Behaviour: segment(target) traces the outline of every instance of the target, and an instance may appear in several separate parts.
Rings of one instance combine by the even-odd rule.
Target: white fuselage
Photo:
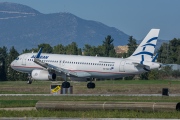
[[[88,56],[69,55],[53,54],[44,54],[42,53],[39,59],[45,63],[48,63],[54,66],[72,71],[79,72],[86,72],[90,74],[92,78],[118,78],[122,77],[129,76],[146,72],[142,67],[138,67],[140,68],[134,66],[133,62],[138,62],[139,64],[139,61],[132,60],[119,58],[102,57]],[[22,72],[27,73],[31,73],[33,70],[38,69],[44,69],[44,68],[37,64],[33,62],[35,57],[36,53],[26,53],[21,55],[15,60],[11,63],[11,67],[16,70]],[[159,64],[152,62],[144,62],[144,64],[150,65],[150,69],[158,68]],[[62,74],[58,74],[56,75],[60,75]]]

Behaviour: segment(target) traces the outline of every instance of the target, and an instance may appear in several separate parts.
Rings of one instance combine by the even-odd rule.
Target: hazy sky
[[[152,28],[159,28],[161,29],[159,37],[160,39],[169,40],[175,38],[180,38],[180,0],[0,0],[0,2],[10,2],[23,4],[31,7],[39,11],[39,12],[49,14],[47,13],[67,12],[71,13],[81,18],[88,20],[92,20],[101,22],[111,27],[115,27],[127,34],[132,36],[136,39],[143,39],[148,32]]]

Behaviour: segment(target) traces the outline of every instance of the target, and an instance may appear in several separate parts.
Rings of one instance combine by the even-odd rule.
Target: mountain
[[[83,48],[84,44],[88,44],[96,46],[101,45],[106,36],[109,35],[114,39],[114,46],[122,45],[126,45],[128,41],[129,36],[121,31],[113,27],[110,27],[102,23],[90,20],[85,20],[74,15],[70,13],[63,13],[43,14],[27,6],[19,4],[3,2],[0,5],[0,46],[5,46],[9,48],[13,46],[20,52],[25,49],[35,48],[39,44],[43,43],[47,43],[53,46],[60,44],[66,45],[72,42],[76,42],[79,47]]]

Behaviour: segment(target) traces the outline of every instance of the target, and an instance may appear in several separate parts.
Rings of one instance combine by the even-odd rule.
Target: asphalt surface
[[[57,118],[53,117],[55,118],[51,117],[42,118],[44,117],[37,118],[35,116],[34,118],[32,117],[13,117],[15,118],[11,117],[1,117],[0,120],[180,120],[178,119],[158,119],[154,118],[150,119],[146,118]]]
[[[162,94],[0,94],[0,96],[162,96]],[[177,96],[180,96],[180,94],[169,94],[169,96],[175,96],[173,97]]]

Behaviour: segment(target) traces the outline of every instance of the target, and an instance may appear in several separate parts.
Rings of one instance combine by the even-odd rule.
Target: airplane
[[[95,88],[95,83],[91,82],[94,78],[120,78],[148,72],[153,69],[156,69],[161,67],[160,63],[156,63],[155,60],[157,58],[157,54],[155,57],[153,56],[159,33],[160,29],[151,29],[147,35],[142,41],[140,44],[131,56],[127,58],[118,58],[108,57],[90,56],[70,55],[56,54],[52,54],[42,53],[42,48],[37,52],[39,53],[28,53],[22,54],[15,59],[11,64],[11,68],[17,71],[25,73],[28,73],[28,83],[31,84],[33,79],[38,80],[55,80],[57,76],[60,76],[64,78],[64,82],[62,83],[62,87],[65,88],[69,88],[71,84],[67,81],[67,77],[73,77],[85,79],[89,79],[91,81],[87,83],[87,88],[91,89]]]

